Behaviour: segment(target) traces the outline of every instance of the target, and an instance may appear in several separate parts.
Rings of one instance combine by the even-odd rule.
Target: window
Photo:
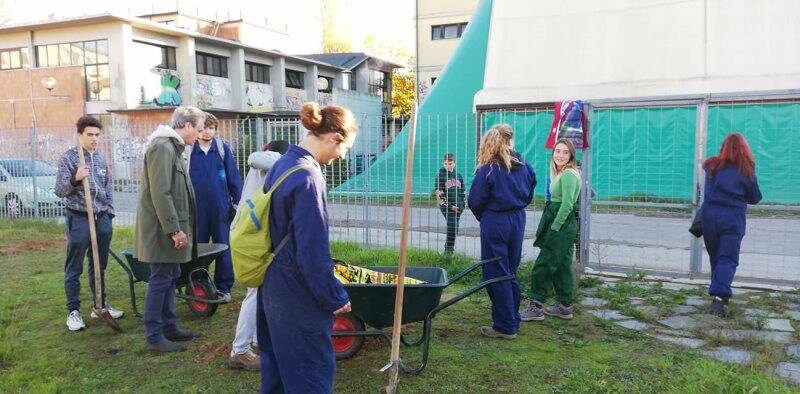
[[[197,52],[196,57],[197,72],[198,74],[214,76],[228,78],[227,63],[227,58],[220,56],[205,53]]]
[[[300,89],[304,89],[304,85],[305,73],[303,72],[287,69],[285,71],[286,87]]]
[[[462,23],[441,25],[433,25],[431,28],[431,40],[453,39],[460,38],[466,28],[467,24],[466,22]]]
[[[163,69],[176,70],[176,61],[175,48],[173,47],[163,46],[137,41],[133,42],[134,57],[139,65],[146,65],[146,67],[150,67]]]
[[[266,65],[255,63],[249,62],[245,62],[245,80],[251,82],[266,84],[270,84],[270,78],[269,73],[270,67]]]
[[[356,73],[351,71],[348,75],[348,89],[351,90],[357,90],[357,82]]]
[[[329,77],[321,76],[317,78],[327,80],[327,87],[324,89],[318,89],[319,92],[326,93],[331,93],[333,88],[334,83],[334,79]]]
[[[17,69],[30,67],[29,56],[27,46],[22,48],[19,48],[0,50],[0,70]]]
[[[95,40],[45,45],[37,46],[35,51],[36,55],[36,63],[38,67],[74,66],[79,65],[84,66],[86,96],[88,101],[99,101],[110,100],[110,80],[109,57],[108,40]]]
[[[388,73],[382,71],[376,70],[370,70],[370,75],[369,88],[370,93],[380,96],[384,103],[389,103],[390,99],[388,91],[388,79],[389,81]]]
[[[431,85],[433,85],[437,79],[437,77],[432,77],[431,80]]]

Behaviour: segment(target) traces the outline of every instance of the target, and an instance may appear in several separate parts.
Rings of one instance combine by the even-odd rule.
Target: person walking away
[[[546,203],[537,230],[534,245],[539,247],[540,251],[533,268],[529,296],[530,300],[528,306],[521,313],[522,321],[534,321],[543,320],[546,315],[567,319],[573,319],[571,304],[573,300],[574,284],[572,267],[573,259],[573,247],[577,232],[578,223],[575,217],[575,205],[580,194],[581,180],[577,165],[575,147],[569,139],[560,139],[554,147],[550,167],[550,172],[552,181],[550,186],[551,200]],[[543,305],[552,286],[558,302],[555,306],[545,309]]]
[[[195,216],[196,210],[194,192],[183,155],[186,145],[191,146],[204,127],[205,113],[194,107],[177,107],[173,113],[169,126],[161,125],[149,136],[146,146],[134,236],[134,257],[144,263],[149,263],[150,273],[145,301],[144,322],[146,337],[146,348],[155,352],[169,352],[182,351],[186,348],[177,342],[199,337],[197,333],[180,328],[174,311],[175,283],[181,272],[181,265],[197,258],[197,249]]]
[[[236,369],[244,369],[254,371],[260,370],[260,358],[259,351],[255,349],[257,345],[256,324],[257,302],[257,288],[248,288],[246,295],[241,304],[239,315],[236,328],[236,332],[228,362],[229,367]],[[238,204],[237,216],[239,214],[245,201],[264,185],[268,173],[275,163],[288,149],[289,145],[286,141],[276,140],[264,146],[262,151],[253,152],[248,159],[249,170],[245,180],[241,199]]]
[[[525,208],[532,202],[536,179],[533,168],[514,151],[513,129],[508,125],[500,124],[491,128],[486,134],[481,142],[478,153],[477,167],[468,197],[468,206],[480,224],[481,260],[498,257],[501,259],[495,264],[483,265],[483,281],[508,275],[515,275],[521,260],[522,246],[526,221]],[[520,303],[520,290],[518,280],[515,278],[511,280],[492,284],[486,287],[492,304],[492,315],[493,325],[480,327],[480,334],[487,337],[509,339],[515,338],[519,329],[520,319],[518,311]]]
[[[465,198],[464,183],[462,175],[455,170],[455,156],[451,153],[445,153],[443,160],[443,167],[438,172],[435,190],[439,204],[440,210],[446,220],[447,228],[446,240],[444,250],[445,255],[453,255],[455,239],[457,234],[460,217],[465,207]]]
[[[69,331],[78,331],[86,327],[80,312],[80,277],[82,273],[84,260],[88,257],[88,271],[89,285],[95,301],[96,291],[94,277],[94,265],[92,252],[88,218],[90,213],[95,218],[101,282],[102,301],[114,320],[121,318],[125,313],[112,307],[106,302],[105,281],[105,273],[113,231],[112,221],[114,216],[113,197],[113,186],[111,172],[103,154],[98,149],[102,126],[99,120],[90,116],[82,116],[76,123],[78,138],[81,144],[66,151],[59,160],[56,181],[55,194],[65,200],[65,219],[67,242],[67,250],[64,268],[64,286],[66,295],[68,316],[66,322]],[[93,207],[93,212],[89,213],[86,206],[82,183],[83,179],[88,179]],[[81,167],[78,154],[84,155],[86,165]],[[99,318],[92,310],[91,318]],[[80,145],[84,149],[79,153]]]
[[[214,115],[207,113],[204,128],[200,133],[189,154],[189,172],[197,201],[197,243],[214,242],[230,246],[229,239],[230,225],[235,213],[235,206],[241,199],[242,182],[231,147],[216,136],[219,122]],[[215,258],[214,283],[222,299],[228,303],[231,299],[230,294],[234,279],[230,250],[226,249]]]
[[[302,168],[289,175],[275,190],[272,196],[269,225],[273,244],[278,244],[288,236],[285,246],[277,252],[266,273],[258,294],[257,317],[258,344],[261,350],[261,393],[332,393],[335,371],[335,355],[331,338],[335,314],[350,312],[350,301],[342,285],[335,277],[333,271],[334,264],[330,254],[326,185],[320,165],[328,165],[336,159],[343,158],[353,145],[357,131],[355,120],[351,112],[343,107],[331,106],[320,107],[316,102],[304,103],[300,112],[301,122],[308,132],[298,145],[292,145],[284,156],[278,160],[268,176],[263,190],[269,190],[286,172],[300,164]]]
[[[748,204],[757,204],[763,198],[756,178],[754,157],[745,137],[739,133],[729,133],[723,141],[719,154],[706,160],[703,165],[706,174],[702,210],[702,219],[703,237],[711,268],[711,279],[708,292],[712,299],[710,309],[711,313],[721,317],[728,317],[727,303],[732,296],[731,285],[738,267],[741,243],[746,231],[746,213]]]

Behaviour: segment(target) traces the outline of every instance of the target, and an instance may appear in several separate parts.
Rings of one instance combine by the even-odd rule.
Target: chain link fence
[[[716,153],[723,138],[730,131],[740,131],[748,138],[755,155],[764,202],[750,208],[738,276],[761,282],[796,284],[800,279],[800,190],[790,175],[800,164],[800,103],[796,100],[701,100],[594,103],[589,107],[591,148],[578,154],[587,187],[581,197],[581,230],[579,260],[584,266],[606,270],[639,270],[681,276],[700,276],[708,273],[708,260],[701,240],[695,239],[686,231],[701,198],[702,174],[697,163]],[[516,149],[534,166],[538,180],[535,201],[528,208],[523,260],[534,260],[539,250],[531,246],[546,195],[550,151],[543,146],[554,115],[548,105],[519,108],[481,109],[476,113],[442,114],[418,118],[409,241],[412,247],[443,251],[447,225],[433,190],[445,153],[453,154],[468,191],[474,171],[479,133],[498,123],[509,123],[515,130]],[[356,114],[361,131],[348,157],[323,167],[329,187],[328,203],[332,238],[375,247],[399,248],[403,178],[406,162],[407,133],[400,132],[409,120]],[[0,195],[3,217],[61,218],[63,204],[53,193],[55,168],[62,153],[75,144],[75,126],[0,130]],[[117,226],[133,226],[147,136],[159,125],[155,122],[130,121],[117,115],[102,136],[99,148],[112,168]],[[274,139],[297,143],[306,132],[296,117],[221,120],[218,135],[231,145],[241,176],[246,176],[248,155]],[[475,257],[480,255],[479,224],[469,211],[462,213],[454,251]]]

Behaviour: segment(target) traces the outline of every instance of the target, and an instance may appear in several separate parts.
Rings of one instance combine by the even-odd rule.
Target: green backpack
[[[269,190],[265,193],[262,187],[252,196],[244,202],[241,212],[237,216],[230,234],[230,244],[232,256],[232,263],[236,281],[247,287],[258,287],[263,283],[265,274],[275,255],[285,246],[291,234],[291,229],[279,244],[273,250],[269,222],[269,218],[272,196],[277,187],[291,174],[301,169],[311,167],[305,164],[301,164],[292,167],[280,176]]]

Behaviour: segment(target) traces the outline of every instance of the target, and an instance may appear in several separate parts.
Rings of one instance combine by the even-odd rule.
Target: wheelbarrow
[[[181,275],[176,281],[177,297],[186,301],[189,308],[193,315],[204,317],[210,317],[216,312],[218,305],[228,302],[222,299],[215,286],[208,271],[208,267],[220,253],[228,249],[227,244],[201,243],[197,245],[197,259],[181,265]],[[134,284],[140,282],[148,282],[150,275],[150,268],[149,264],[141,262],[134,258],[131,250],[126,250],[121,253],[125,256],[124,260],[112,249],[109,253],[126,272],[128,276],[132,307],[135,315],[141,317],[136,305],[135,289]]]
[[[424,284],[407,284],[404,291],[402,324],[423,322],[423,334],[415,340],[410,340],[401,334],[401,342],[406,346],[422,346],[422,362],[417,368],[407,366],[401,362],[399,367],[404,372],[410,374],[418,374],[427,366],[431,336],[432,320],[439,312],[492,284],[513,279],[514,274],[484,281],[458,294],[449,300],[441,302],[441,296],[444,289],[486,264],[497,264],[499,257],[475,263],[449,280],[444,269],[436,267],[410,267],[406,269],[406,276],[424,281]],[[351,312],[336,316],[333,327],[333,343],[336,359],[341,360],[354,356],[362,347],[365,337],[371,336],[380,337],[391,343],[391,335],[383,330],[393,325],[396,284],[345,284],[344,287],[349,296],[351,304]],[[373,270],[386,273],[397,273],[397,267],[364,267]]]

